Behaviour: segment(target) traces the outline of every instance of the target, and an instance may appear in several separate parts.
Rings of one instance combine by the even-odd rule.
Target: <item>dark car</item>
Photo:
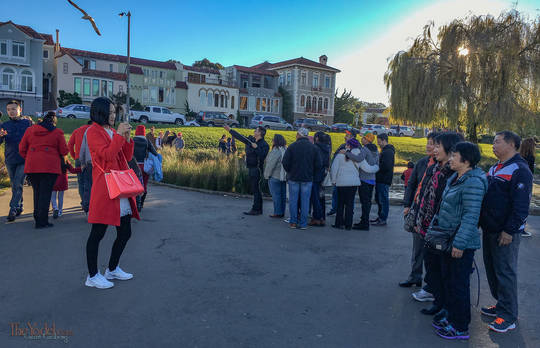
[[[238,127],[239,125],[238,121],[222,112],[214,112],[200,111],[197,116],[196,121],[199,125],[204,126],[212,127],[217,126],[222,126],[226,124],[232,127]]]
[[[361,131],[347,124],[339,123],[335,123],[337,124],[333,124],[330,128],[332,132],[343,132],[348,131],[354,134],[358,134]]]
[[[294,123],[295,128],[297,129],[301,127],[307,128],[310,131],[321,131],[325,132],[330,131],[330,127],[322,122],[318,120],[310,118],[305,118],[303,119],[297,119]]]

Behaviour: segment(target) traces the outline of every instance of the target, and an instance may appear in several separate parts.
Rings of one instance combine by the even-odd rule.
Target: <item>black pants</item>
[[[470,303],[470,279],[474,257],[474,250],[470,249],[465,249],[461,258],[452,258],[451,255],[444,255],[442,258],[442,267],[441,272],[443,275],[443,282],[446,293],[445,297],[446,301],[444,307],[448,312],[448,321],[457,331],[467,331],[471,320]]]
[[[118,266],[119,260],[126,245],[131,236],[131,215],[121,217],[121,225],[116,227],[117,233],[117,237],[113,245],[109,261],[109,270],[113,271]],[[106,232],[108,225],[100,224],[92,224],[91,232],[86,245],[87,259],[88,269],[90,277],[93,277],[98,271],[97,263],[98,257],[99,244]]]
[[[425,280],[435,299],[434,301],[434,305],[440,308],[444,308],[444,304],[446,303],[444,284],[442,269],[442,262],[443,257],[442,254],[428,247],[425,247],[424,261],[424,265],[426,270]]]
[[[361,215],[360,226],[369,228],[369,218],[371,209],[374,186],[365,182],[362,182],[358,189],[359,197],[361,203],[362,217]]]
[[[262,203],[261,180],[261,170],[258,168],[248,168],[249,174],[249,179],[250,185],[253,195],[253,203],[252,210],[257,211],[262,211]]]
[[[34,211],[33,215],[35,222],[35,227],[45,227],[48,223],[48,214],[51,196],[53,187],[57,178],[58,174],[44,173],[32,173],[28,175],[30,178],[33,189]]]
[[[336,213],[335,226],[344,226],[347,228],[352,228],[353,218],[354,200],[357,188],[357,186],[345,186],[343,187],[337,187],[338,196],[338,200]]]

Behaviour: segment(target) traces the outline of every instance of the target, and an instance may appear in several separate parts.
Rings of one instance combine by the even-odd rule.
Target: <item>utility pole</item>
[[[126,90],[126,119],[125,119],[128,123],[130,120],[130,24],[131,14],[129,10],[127,13],[123,12],[118,15],[122,17],[127,15],[128,20],[127,43],[127,62],[126,81],[127,85]]]

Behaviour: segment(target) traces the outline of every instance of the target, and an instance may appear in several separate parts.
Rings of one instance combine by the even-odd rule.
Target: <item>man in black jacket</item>
[[[269,150],[269,144],[263,139],[266,133],[266,129],[262,127],[257,127],[254,131],[254,135],[247,138],[232,129],[227,125],[223,126],[231,135],[233,137],[245,144],[246,158],[246,164],[248,169],[249,175],[250,186],[252,190],[254,197],[253,205],[251,210],[243,213],[246,215],[262,215],[262,194],[260,186],[261,182],[262,174],[264,170],[264,163]]]
[[[493,151],[499,162],[490,169],[487,175],[488,181],[488,189],[484,198],[479,222],[483,233],[483,255],[487,278],[491,293],[497,302],[494,306],[482,308],[481,313],[487,316],[497,318],[488,326],[492,330],[498,332],[506,332],[515,328],[517,323],[518,315],[517,282],[517,265],[521,231],[525,228],[532,192],[532,175],[527,163],[518,153],[522,139],[513,132],[503,131],[496,134],[493,145]]]
[[[290,145],[283,156],[282,164],[287,174],[287,178],[289,186],[289,196],[290,228],[307,229],[307,219],[314,174],[320,171],[322,167],[322,162],[320,154],[316,146],[310,142],[308,138],[309,132],[306,128],[300,128],[297,132],[297,141]],[[298,202],[299,196],[301,201],[300,216],[298,218]]]
[[[373,226],[385,226],[389,211],[389,188],[392,183],[395,158],[395,149],[392,145],[388,143],[388,135],[384,133],[377,135],[377,141],[381,151],[379,159],[379,170],[376,174],[376,185],[375,189],[376,201],[378,205],[378,217],[375,219],[370,221]]]

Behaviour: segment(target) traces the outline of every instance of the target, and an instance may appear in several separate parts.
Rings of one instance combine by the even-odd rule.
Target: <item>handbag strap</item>
[[[129,168],[129,163],[126,158],[123,152],[123,150],[120,151],[120,152],[129,170],[130,166]],[[92,163],[92,165],[94,165],[99,169],[101,170],[103,174],[107,174],[106,173],[102,167],[97,163]]]

